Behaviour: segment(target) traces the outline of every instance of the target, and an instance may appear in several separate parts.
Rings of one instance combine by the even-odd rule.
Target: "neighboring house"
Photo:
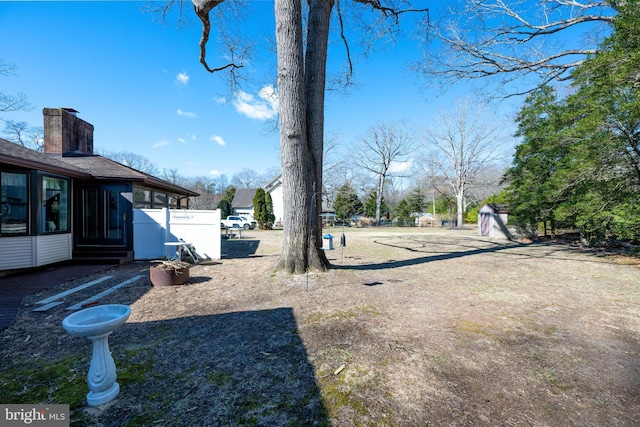
[[[93,125],[77,117],[77,111],[67,108],[44,108],[44,153],[34,151],[0,138],[0,270],[7,270],[34,267],[80,258],[118,258],[124,260],[133,259],[133,208],[159,208],[188,209],[188,198],[199,194],[192,191],[93,154]]]
[[[503,204],[496,204],[490,203],[482,206],[478,213],[478,231],[479,235],[486,237],[504,239],[510,239],[513,237],[507,227],[508,217],[510,211],[507,205]]]
[[[282,225],[284,210],[283,201],[284,197],[283,194],[282,179],[282,175],[280,174],[267,184],[264,188],[266,192],[270,193],[272,199],[274,218],[275,216],[274,226],[282,227]]]
[[[282,224],[284,213],[284,198],[282,176],[281,174],[276,177],[264,187],[265,191],[271,194],[273,205],[273,210],[275,218],[274,226],[282,226]],[[323,194],[322,211],[321,217],[324,223],[335,221],[335,211],[333,207],[333,198]]]
[[[231,205],[232,211],[235,215],[244,216],[248,217],[250,219],[254,219],[254,212],[253,199],[257,190],[258,189],[241,188],[237,188]]]

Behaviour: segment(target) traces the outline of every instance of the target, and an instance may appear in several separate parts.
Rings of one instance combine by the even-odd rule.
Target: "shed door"
[[[480,213],[481,227],[481,235],[485,237],[490,237],[490,222],[491,214],[487,213]]]

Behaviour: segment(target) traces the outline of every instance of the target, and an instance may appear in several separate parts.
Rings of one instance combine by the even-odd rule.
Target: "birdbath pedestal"
[[[116,371],[115,364],[108,345],[108,337],[115,329],[123,325],[130,315],[130,309],[127,305],[112,304],[92,307],[78,311],[64,318],[62,322],[63,327],[70,335],[87,338],[92,341],[92,357],[87,380],[89,391],[86,398],[89,406],[96,406],[104,404],[115,398],[119,392],[119,385],[116,381]]]

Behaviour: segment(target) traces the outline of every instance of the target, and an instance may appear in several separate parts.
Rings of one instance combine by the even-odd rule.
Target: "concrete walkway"
[[[66,264],[34,269],[28,271],[0,277],[0,331],[11,325],[19,311],[20,306],[24,298],[29,295],[46,289],[50,289],[56,286],[78,278],[112,267],[114,266],[110,264]]]

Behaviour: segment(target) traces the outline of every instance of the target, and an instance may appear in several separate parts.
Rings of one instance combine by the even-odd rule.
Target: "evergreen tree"
[[[416,213],[424,212],[425,206],[424,200],[425,198],[420,187],[416,187],[409,196],[407,201],[411,210],[411,212]]]
[[[333,203],[333,205],[337,218],[347,220],[356,214],[361,213],[363,208],[362,204],[354,190],[349,184],[346,184],[340,187]]]
[[[221,210],[221,219],[225,219],[232,214],[231,209],[231,205],[227,200],[223,199],[218,203],[217,208]]]
[[[406,199],[402,199],[399,203],[396,209],[396,215],[398,226],[410,226],[414,225],[415,217],[412,216],[413,210],[411,203]]]
[[[275,221],[275,217],[274,213],[272,196],[269,192],[265,192],[265,207],[266,211],[265,220],[266,229],[270,229],[273,225]]]
[[[224,192],[223,199],[227,201],[228,202],[231,207],[232,203],[235,196],[236,188],[233,186],[228,186],[225,190]]]
[[[375,192],[370,193],[368,197],[363,206],[364,210],[364,216],[371,218],[376,218],[377,196],[377,192],[373,191]],[[380,206],[381,217],[387,217],[389,209],[385,199],[382,196],[381,201],[381,208]]]
[[[562,189],[557,187],[556,173],[566,153],[565,141],[562,136],[563,126],[559,119],[561,106],[552,87],[545,86],[529,96],[517,118],[518,129],[515,135],[523,138],[523,142],[517,147],[512,167],[508,170],[506,175],[511,185],[507,188],[508,200],[512,210],[513,220],[520,230],[530,237],[536,237],[539,222],[550,223],[553,234],[555,230],[555,209],[563,199]]]
[[[253,200],[254,214],[254,218],[258,224],[259,228],[263,230],[267,228],[268,217],[268,213],[266,204],[265,193],[264,189],[258,188],[254,196]]]

